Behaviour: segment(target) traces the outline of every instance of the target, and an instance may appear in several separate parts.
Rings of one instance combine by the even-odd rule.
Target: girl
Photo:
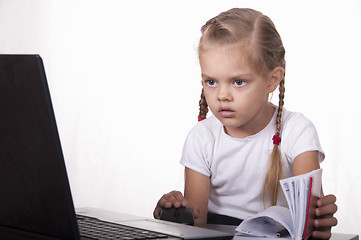
[[[320,167],[319,163],[324,159],[324,153],[321,148],[316,130],[311,122],[301,114],[287,111],[284,107],[285,77],[285,51],[280,37],[272,21],[260,12],[250,9],[231,9],[209,20],[201,29],[202,33],[198,49],[203,88],[201,96],[199,122],[190,132],[184,146],[181,162],[185,167],[185,184],[184,197],[180,192],[174,191],[164,195],[159,201],[154,211],[154,217],[159,218],[161,208],[188,206],[193,209],[196,224],[213,223],[238,225],[240,221],[271,205],[288,205],[279,187],[280,179],[309,172]],[[312,233],[314,238],[329,238],[331,234],[331,227],[337,225],[337,219],[333,215],[337,210],[335,195],[329,195],[320,197],[317,204],[315,225],[318,229]],[[277,107],[268,101],[269,95],[279,87],[279,103]],[[205,120],[209,108],[214,115]]]

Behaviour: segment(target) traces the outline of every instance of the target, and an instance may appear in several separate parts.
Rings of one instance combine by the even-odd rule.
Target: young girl
[[[189,133],[184,146],[181,162],[185,167],[185,185],[184,196],[177,190],[164,195],[159,201],[154,211],[154,217],[159,218],[161,208],[188,206],[193,209],[196,224],[213,223],[238,225],[240,221],[272,205],[288,206],[279,184],[280,179],[309,172],[320,167],[319,163],[324,159],[324,153],[321,148],[316,130],[311,122],[301,114],[288,111],[284,108],[285,77],[285,51],[280,37],[272,21],[260,12],[250,9],[232,9],[209,20],[201,29],[202,34],[198,49],[203,88],[201,96],[199,122]],[[329,195],[320,197],[317,204],[315,225],[318,229],[312,233],[314,238],[330,238],[331,227],[337,225],[337,219],[333,215],[337,210],[335,195]],[[279,87],[279,103],[277,107],[268,101],[269,95]],[[213,115],[205,120],[209,107]]]

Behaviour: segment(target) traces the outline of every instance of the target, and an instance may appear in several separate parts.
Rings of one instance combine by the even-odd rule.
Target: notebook
[[[86,222],[79,222],[79,214],[89,220],[94,220],[109,224],[127,226],[142,228],[145,236],[147,234],[146,229],[175,236],[171,239],[231,239],[233,234],[152,219],[148,219],[96,209],[87,208],[77,209],[78,216],[74,208],[64,160],[51,100],[46,78],[42,58],[38,55],[0,55],[0,239],[87,239],[87,237],[80,237],[80,232],[84,231],[81,227],[96,228]],[[158,234],[155,239],[165,237]],[[112,239],[109,236],[103,239]]]

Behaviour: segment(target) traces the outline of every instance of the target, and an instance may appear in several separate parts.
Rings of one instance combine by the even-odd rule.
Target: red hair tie
[[[274,135],[272,139],[273,140],[273,144],[279,145],[281,141],[281,137],[280,139],[279,135]]]
[[[207,118],[205,117],[206,118],[202,118],[199,114],[198,118],[198,122],[199,122],[203,120]]]

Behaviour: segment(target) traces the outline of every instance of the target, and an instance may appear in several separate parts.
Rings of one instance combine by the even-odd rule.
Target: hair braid
[[[206,116],[208,112],[208,105],[206,101],[206,99],[204,95],[204,90],[202,87],[201,98],[199,101],[199,117],[203,119],[207,117]]]
[[[281,129],[281,121],[283,110],[284,103],[285,89],[285,79],[283,78],[280,83],[279,86],[279,101],[277,115],[277,120],[276,122],[277,126],[276,131],[276,135],[280,135]]]
[[[274,144],[273,151],[272,149],[271,159],[268,172],[265,179],[264,188],[263,193],[263,199],[265,203],[265,192],[269,191],[270,199],[272,207],[277,204],[277,200],[279,189],[279,180],[282,179],[282,169],[281,156],[278,144]],[[283,77],[279,85],[279,104],[277,112],[276,127],[276,131],[275,135],[280,136],[281,134],[281,122],[284,102],[285,90],[285,81]]]

